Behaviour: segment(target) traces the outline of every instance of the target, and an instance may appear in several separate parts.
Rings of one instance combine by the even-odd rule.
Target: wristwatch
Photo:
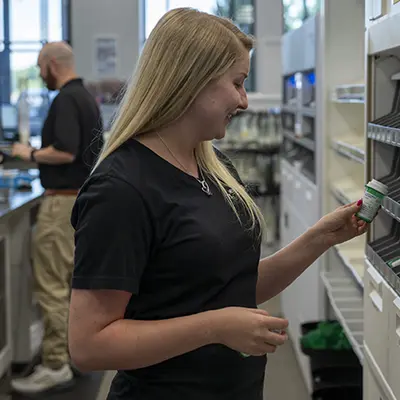
[[[37,150],[38,149],[33,149],[30,154],[30,161],[32,162],[36,162],[35,157],[36,156],[34,156]]]

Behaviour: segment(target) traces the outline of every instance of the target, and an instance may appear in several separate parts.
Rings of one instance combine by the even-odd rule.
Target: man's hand
[[[31,154],[32,148],[29,146],[19,143],[15,143],[12,148],[12,155],[13,157],[17,157],[25,161],[30,161]]]

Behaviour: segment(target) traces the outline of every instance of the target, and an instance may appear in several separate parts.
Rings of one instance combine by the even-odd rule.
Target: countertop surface
[[[12,213],[17,211],[27,205],[33,202],[37,201],[43,196],[44,190],[38,178],[37,178],[31,182],[32,190],[11,190],[9,195],[8,202],[0,202],[0,219],[7,216]]]

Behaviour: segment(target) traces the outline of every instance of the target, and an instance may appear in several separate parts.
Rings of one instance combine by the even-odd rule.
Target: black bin
[[[305,348],[301,345],[302,352],[306,355],[310,357],[311,372],[325,368],[340,367],[356,367],[361,368],[361,365],[357,356],[352,349],[347,350],[313,349]],[[320,321],[310,322],[301,325],[302,336],[317,328]],[[335,321],[327,321],[330,322],[337,322]]]
[[[347,350],[315,349],[304,348],[301,344],[302,352],[310,358],[310,366],[313,385],[313,389],[312,400],[329,400],[333,399],[348,400],[362,400],[362,367],[358,358],[352,349]],[[301,331],[303,335],[317,328],[320,321],[306,323],[301,325]],[[337,321],[327,321],[331,323]]]

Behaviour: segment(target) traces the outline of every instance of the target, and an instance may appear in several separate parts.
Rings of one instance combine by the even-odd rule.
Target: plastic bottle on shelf
[[[387,262],[387,264],[390,268],[395,269],[393,270],[397,273],[400,273],[400,257],[395,257]]]
[[[249,117],[247,113],[243,113],[242,117],[241,115],[239,130],[239,137],[238,139],[243,142],[248,140],[249,133],[249,129],[248,122]]]
[[[248,137],[248,141],[252,142],[257,141],[258,135],[259,134],[258,129],[258,117],[257,113],[250,113],[249,118],[249,122]]]
[[[30,105],[28,100],[28,96],[26,90],[21,93],[20,99],[18,103],[18,124],[19,140],[22,144],[29,145],[30,137]]]
[[[382,183],[374,179],[373,179],[365,185],[365,189],[363,199],[363,203],[360,211],[355,215],[360,219],[368,223],[372,222],[382,203],[384,198],[388,193],[388,187]]]

